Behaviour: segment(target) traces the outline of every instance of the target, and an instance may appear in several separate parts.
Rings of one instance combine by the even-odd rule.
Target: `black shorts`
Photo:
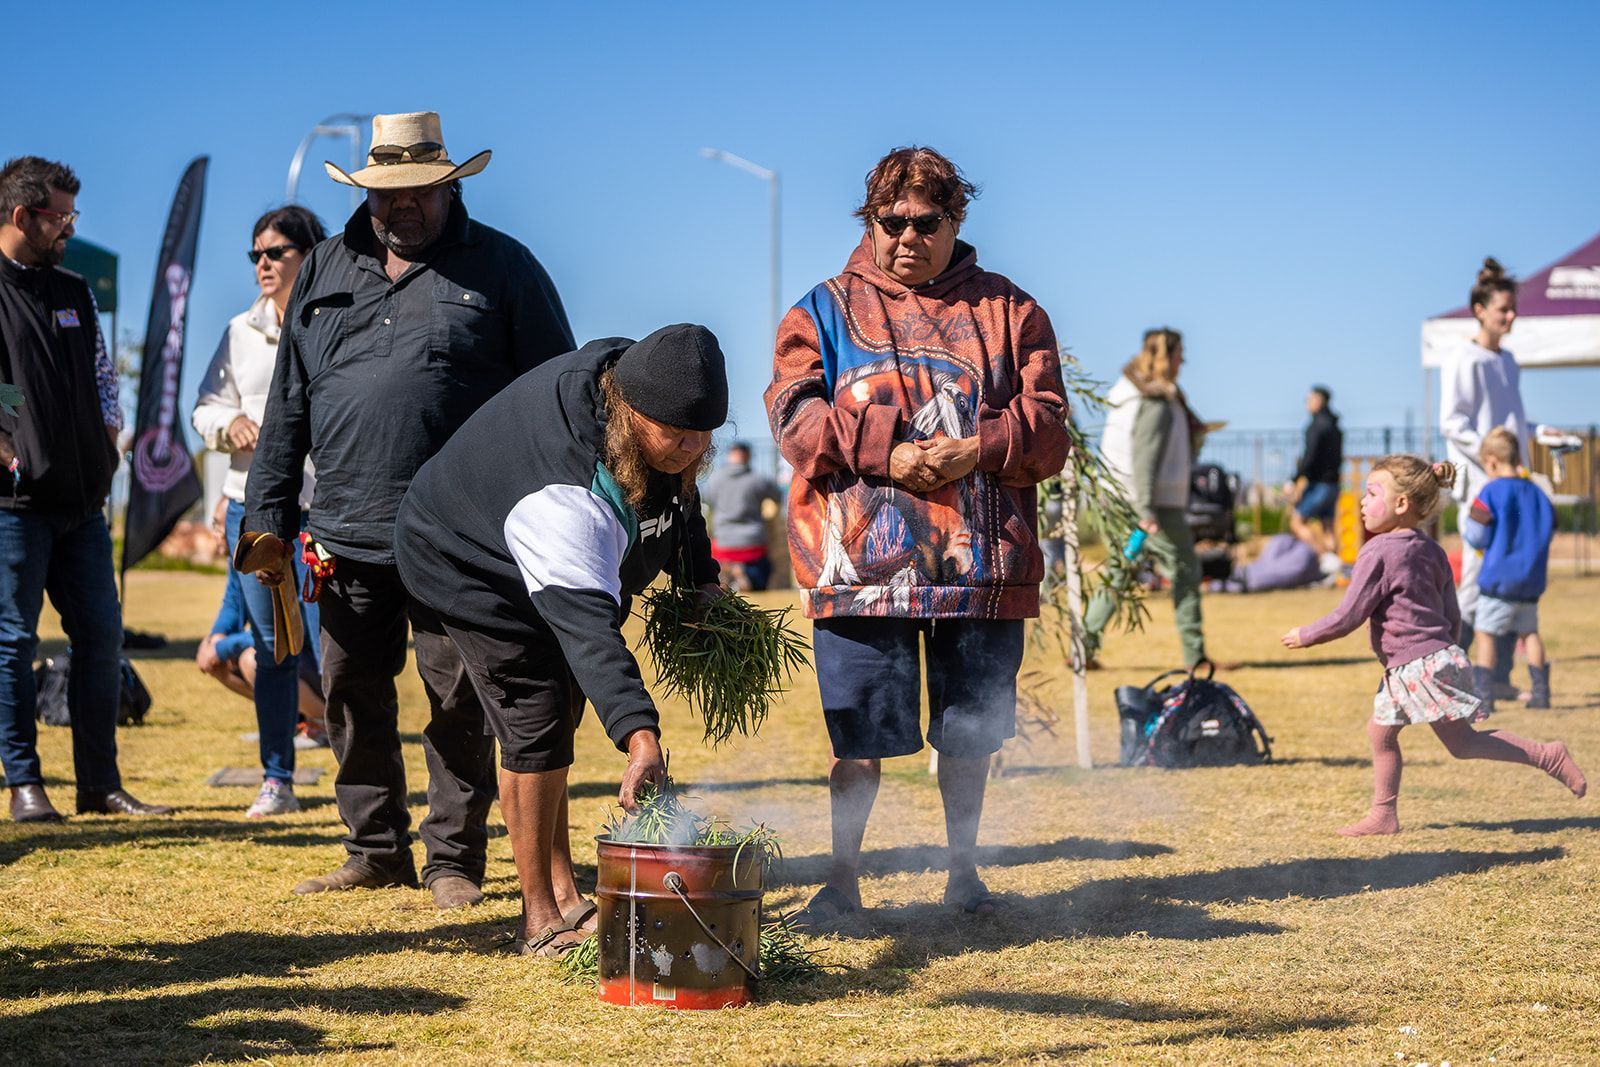
[[[925,634],[929,715],[927,741],[938,751],[953,758],[977,758],[995,753],[1015,733],[1016,679],[1024,652],[1024,624],[1021,620],[905,619],[867,617],[839,617],[815,620],[813,652],[824,715],[835,756],[841,759],[876,759],[911,754],[922,749],[919,647]]]
[[[442,618],[443,628],[459,651],[500,748],[501,767],[514,772],[535,773],[567,768],[574,762],[574,736],[583,714],[584,696],[570,670],[554,634],[546,628],[531,627],[493,632],[466,628],[458,621]]]

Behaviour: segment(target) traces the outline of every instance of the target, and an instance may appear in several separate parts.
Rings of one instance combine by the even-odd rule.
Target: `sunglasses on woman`
[[[889,237],[900,237],[909,224],[917,234],[923,236],[931,236],[937,233],[946,215],[941,213],[933,213],[919,216],[887,215],[874,216],[874,220]]]
[[[262,256],[266,256],[270,261],[279,262],[291,251],[302,251],[298,246],[291,244],[281,244],[262,249],[253,249],[247,253],[250,261],[253,265],[258,263]]]

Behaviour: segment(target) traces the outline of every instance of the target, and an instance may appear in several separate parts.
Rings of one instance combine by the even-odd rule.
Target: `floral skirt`
[[[1461,647],[1451,645],[1421,658],[1385,671],[1374,698],[1374,720],[1381,725],[1398,726],[1450,720],[1480,721],[1488,716],[1483,704],[1475,694],[1472,667]]]

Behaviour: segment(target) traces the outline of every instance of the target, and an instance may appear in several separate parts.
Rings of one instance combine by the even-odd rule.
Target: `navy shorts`
[[[815,620],[813,653],[823,710],[835,757],[842,759],[876,759],[912,754],[922,748],[919,650],[926,648],[929,717],[927,740],[936,750],[953,758],[979,758],[996,752],[1015,733],[1016,679],[1025,649],[1023,620],[836,618]]]
[[[1340,487],[1330,483],[1310,483],[1306,487],[1295,507],[1296,512],[1305,520],[1317,519],[1330,523],[1335,516]]]
[[[582,718],[585,699],[552,632],[524,626],[519,632],[489,633],[448,618],[441,618],[442,628],[458,649],[468,677],[482,704],[489,729],[500,744],[501,766],[513,772],[538,773],[570,767],[574,761],[574,735]]]

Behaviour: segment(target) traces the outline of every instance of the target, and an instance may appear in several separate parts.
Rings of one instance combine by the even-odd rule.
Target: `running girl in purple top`
[[[1402,768],[1399,734],[1408,723],[1427,723],[1456,759],[1487,759],[1533,765],[1565,784],[1578,798],[1586,793],[1586,779],[1562,742],[1536,743],[1501,730],[1477,732],[1470,723],[1484,717],[1474,690],[1472,668],[1463,650],[1454,643],[1460,619],[1450,567],[1443,548],[1418,530],[1440,504],[1440,490],[1453,485],[1456,470],[1450,462],[1433,464],[1409,455],[1389,455],[1378,461],[1368,479],[1361,507],[1363,524],[1371,536],[1358,555],[1350,586],[1339,608],[1314,624],[1289,630],[1281,640],[1288,649],[1308,647],[1346,636],[1370,618],[1371,644],[1386,671],[1374,699],[1374,715],[1367,728],[1374,759],[1375,786],[1372,807],[1364,819],[1338,831],[1347,837],[1398,833],[1397,800]]]

